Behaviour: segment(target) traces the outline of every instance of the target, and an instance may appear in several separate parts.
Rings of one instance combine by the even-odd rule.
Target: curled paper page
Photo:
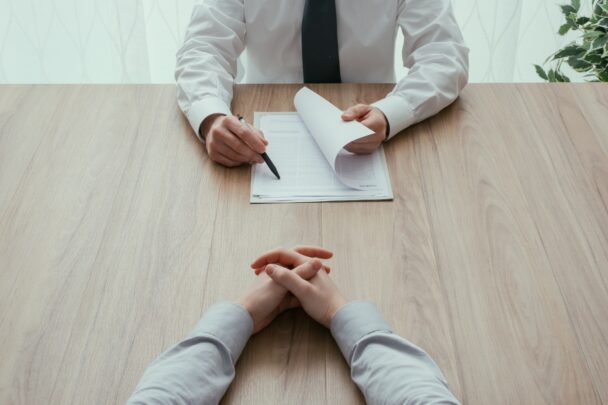
[[[349,143],[366,136],[373,135],[373,131],[356,121],[344,122],[341,117],[342,112],[327,100],[311,90],[305,87],[298,91],[294,98],[294,105],[300,117],[339,179],[343,183],[352,188],[363,190],[367,185],[354,181],[359,177],[356,173],[357,167],[365,167],[357,163],[360,160],[369,160],[367,155],[355,155],[343,149]]]

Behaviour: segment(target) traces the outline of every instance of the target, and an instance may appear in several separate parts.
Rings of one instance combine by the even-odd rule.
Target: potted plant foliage
[[[570,4],[560,6],[566,21],[559,29],[558,33],[562,36],[571,31],[580,32],[580,37],[575,41],[570,43],[550,56],[544,63],[553,63],[553,67],[547,70],[538,65],[534,65],[537,73],[542,79],[551,82],[569,82],[570,80],[562,71],[562,66],[564,62],[577,72],[584,73],[584,78],[589,81],[597,81],[608,82],[608,0],[593,0],[591,15],[587,16],[581,15],[580,8],[580,0],[571,0]]]

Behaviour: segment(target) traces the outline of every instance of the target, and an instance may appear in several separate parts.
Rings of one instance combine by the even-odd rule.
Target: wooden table
[[[105,404],[125,402],[147,364],[167,347],[187,334],[207,306],[221,299],[234,299],[254,278],[247,265],[259,253],[271,248],[305,243],[322,245],[335,250],[332,277],[348,297],[374,300],[397,332],[425,348],[442,368],[455,394],[467,404],[608,404],[608,86],[597,84],[557,85],[469,85],[459,101],[434,118],[406,130],[385,146],[395,198],[392,202],[249,205],[249,169],[224,169],[210,162],[176,106],[174,86],[0,86],[0,404]],[[355,404],[363,399],[349,378],[348,369],[329,333],[299,311],[291,311],[251,339],[238,364],[237,376],[223,402],[254,404]],[[297,85],[238,85],[233,108],[251,119],[253,110],[290,110]],[[390,89],[389,85],[327,85],[311,87],[341,107],[379,99]]]

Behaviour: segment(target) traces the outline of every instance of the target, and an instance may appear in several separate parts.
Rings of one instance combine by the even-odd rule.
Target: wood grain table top
[[[249,205],[249,168],[225,169],[211,162],[176,105],[175,89],[172,85],[0,86],[0,404],[109,404],[125,402],[148,363],[170,345],[186,336],[207,307],[218,300],[233,299],[255,278],[247,266],[257,254],[280,245],[318,244],[334,250],[332,278],[348,298],[374,301],[396,332],[427,350],[442,369],[454,393],[466,404],[608,404],[608,86],[604,84],[520,85],[482,84],[468,86],[458,101],[438,115],[408,129],[385,145],[395,201],[264,205]],[[237,366],[237,376],[223,401],[232,404],[354,404],[364,402],[330,333],[299,310],[283,313],[269,328],[251,338]],[[292,98],[300,85],[237,85],[232,109],[252,120],[254,111],[293,111]],[[341,108],[382,98],[392,86],[346,84],[310,86]]]

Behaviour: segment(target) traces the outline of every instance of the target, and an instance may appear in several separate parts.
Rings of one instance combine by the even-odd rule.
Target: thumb
[[[264,134],[261,130],[260,132],[261,138],[263,143],[267,146],[269,143],[267,139],[266,139]]]
[[[365,115],[371,110],[370,106],[362,104],[358,104],[347,109],[342,115],[342,119],[345,121],[350,121],[361,118]]]
[[[315,276],[322,267],[321,261],[317,259],[313,259],[293,269],[292,272],[295,272],[297,275],[305,280],[307,280]]]
[[[300,300],[309,292],[312,287],[312,285],[294,272],[277,265],[270,264],[266,266],[266,272],[270,277],[274,281],[288,290]]]

